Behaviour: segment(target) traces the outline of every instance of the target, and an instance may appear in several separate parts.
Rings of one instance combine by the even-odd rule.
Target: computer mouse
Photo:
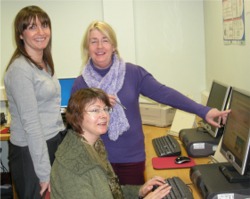
[[[191,161],[192,160],[188,157],[184,156],[180,156],[176,158],[175,161],[176,164],[181,164],[186,163]]]

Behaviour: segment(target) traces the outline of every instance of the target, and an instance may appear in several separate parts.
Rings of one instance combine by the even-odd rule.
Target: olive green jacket
[[[107,173],[101,164],[93,158],[93,154],[90,153],[88,147],[93,147],[82,142],[80,137],[70,129],[59,147],[56,153],[56,157],[52,167],[51,174],[51,193],[50,195],[51,199],[84,199],[82,198],[91,199],[112,199],[113,197],[112,193],[109,186]],[[121,186],[124,198],[129,199],[138,199],[139,186]]]

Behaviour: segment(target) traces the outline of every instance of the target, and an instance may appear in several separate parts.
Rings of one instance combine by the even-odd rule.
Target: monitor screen
[[[212,84],[210,91],[210,92],[207,103],[206,105],[210,107],[216,108],[219,110],[224,110],[227,108],[228,104],[229,97],[231,92],[231,87],[227,85],[220,83],[216,81],[213,81]],[[218,133],[220,130],[223,131],[223,129],[217,128],[209,124],[204,120],[203,122],[202,120],[201,126],[207,130],[213,137],[217,137]]]
[[[234,88],[233,87],[229,107],[231,110],[231,112],[228,116],[223,135],[221,148],[220,150],[223,155],[232,165],[239,174],[243,175],[247,172],[247,168],[249,163],[249,159],[250,133],[250,95],[245,92],[240,91]]]
[[[67,107],[69,98],[70,98],[71,92],[72,87],[75,80],[75,78],[59,78],[59,82],[61,86],[61,108],[65,108]]]

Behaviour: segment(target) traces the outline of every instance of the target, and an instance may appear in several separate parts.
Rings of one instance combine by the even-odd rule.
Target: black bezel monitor
[[[213,108],[217,108],[217,109],[222,111],[227,109],[229,99],[231,91],[231,86],[229,86],[227,85],[214,80],[211,87],[207,103],[206,105]],[[223,130],[223,128],[219,128],[215,127],[203,120],[201,123],[201,127],[203,127],[211,136],[216,138],[219,135],[217,134],[221,134]]]
[[[250,94],[246,92],[241,91],[233,87],[229,107],[232,111],[228,116],[226,124],[224,129],[221,148],[220,150],[223,156],[227,159],[237,172],[241,175],[245,175],[249,170],[249,161],[250,152],[249,154],[250,146]]]

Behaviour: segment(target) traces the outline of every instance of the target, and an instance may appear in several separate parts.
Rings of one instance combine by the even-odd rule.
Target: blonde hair
[[[90,34],[92,30],[97,30],[99,31],[107,37],[111,44],[114,48],[115,49],[114,52],[120,59],[119,50],[118,52],[118,47],[116,35],[112,27],[107,23],[103,21],[93,21],[88,27],[85,33],[83,43],[83,51],[86,58],[85,62],[86,64],[89,58],[89,54],[88,50],[89,46],[89,40]]]

